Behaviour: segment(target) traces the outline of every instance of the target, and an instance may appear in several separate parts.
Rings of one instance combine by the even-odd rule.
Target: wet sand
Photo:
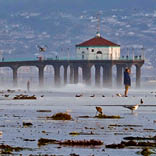
[[[0,139],[1,144],[9,145],[15,147],[21,147],[26,149],[11,153],[15,154],[30,155],[30,154],[37,155],[61,155],[66,156],[74,153],[81,156],[89,156],[94,155],[98,156],[105,155],[116,156],[114,155],[127,156],[139,155],[135,152],[141,151],[142,147],[127,147],[123,149],[114,149],[106,148],[105,145],[114,143],[118,144],[122,141],[124,137],[134,136],[137,137],[141,137],[154,136],[156,131],[156,101],[155,92],[151,90],[130,90],[128,98],[116,96],[116,93],[122,93],[123,90],[98,90],[94,89],[90,90],[76,90],[73,92],[69,89],[63,91],[60,89],[54,91],[50,90],[42,92],[38,92],[34,91],[28,94],[37,96],[37,100],[11,100],[16,94],[20,94],[22,92],[9,93],[9,97],[0,96],[0,131],[2,131],[2,135]],[[38,146],[38,140],[42,138],[52,139],[61,141],[70,140],[89,140],[93,139],[102,141],[104,145],[96,146],[67,146],[56,144],[47,144],[43,146]],[[68,121],[52,120],[45,118],[59,112],[67,112],[72,116],[72,120]],[[95,118],[96,111],[95,106],[101,106],[105,115],[119,115],[122,119],[103,119]],[[143,99],[144,103],[133,113],[129,110],[123,107],[123,105],[132,105],[139,104],[141,98]],[[75,97],[76,94],[83,94],[83,97]],[[89,97],[94,93],[96,97]],[[30,123],[32,124],[25,125],[22,123]],[[76,135],[71,135],[73,131]],[[101,96],[105,94],[105,98]]]

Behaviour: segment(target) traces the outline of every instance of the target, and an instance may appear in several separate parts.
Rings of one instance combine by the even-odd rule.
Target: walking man
[[[28,79],[27,84],[27,90],[29,93],[30,89],[30,81]]]
[[[124,72],[124,78],[125,92],[125,97],[129,97],[127,96],[128,94],[128,89],[131,85],[130,71],[129,67],[128,69],[127,67]]]

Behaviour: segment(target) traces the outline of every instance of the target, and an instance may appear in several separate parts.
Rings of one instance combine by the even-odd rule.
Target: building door
[[[97,51],[96,56],[97,59],[102,59],[102,52],[101,51]]]
[[[82,58],[84,61],[85,55],[84,57],[85,53],[83,50],[82,54]]]

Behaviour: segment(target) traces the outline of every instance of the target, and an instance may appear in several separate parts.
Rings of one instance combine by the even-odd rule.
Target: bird
[[[102,113],[102,108],[100,107],[96,107],[96,111],[97,110],[95,117],[97,114],[98,112],[101,116],[103,112]]]
[[[71,109],[67,109],[65,113],[68,114],[72,112],[72,110]]]
[[[115,95],[121,97],[123,96],[119,93],[118,93]]]
[[[140,104],[136,104],[136,105],[131,106],[133,105],[129,106],[122,106],[129,109],[132,111],[133,114],[133,111],[138,109],[139,105]]]
[[[141,98],[140,100],[140,104],[143,104],[144,102]]]
[[[37,45],[37,49],[38,48],[40,52],[45,52],[48,47],[46,45],[43,47],[42,47],[39,45]]]

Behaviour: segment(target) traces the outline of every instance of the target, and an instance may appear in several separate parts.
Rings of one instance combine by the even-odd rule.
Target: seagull
[[[38,48],[40,52],[45,52],[48,47],[46,45],[43,47],[42,47],[39,45],[37,45],[37,49]]]
[[[96,111],[97,110],[95,117],[97,114],[98,112],[101,116],[103,112],[102,113],[102,108],[100,107],[96,107]]]
[[[129,106],[122,106],[129,109],[133,112],[133,111],[138,109],[139,105],[140,104],[135,104],[137,105]]]
[[[118,93],[115,95],[121,97],[123,96],[119,93]]]
[[[72,110],[71,109],[67,109],[65,113],[68,114],[72,112]]]
[[[143,104],[144,102],[141,98],[140,100],[140,104]]]

